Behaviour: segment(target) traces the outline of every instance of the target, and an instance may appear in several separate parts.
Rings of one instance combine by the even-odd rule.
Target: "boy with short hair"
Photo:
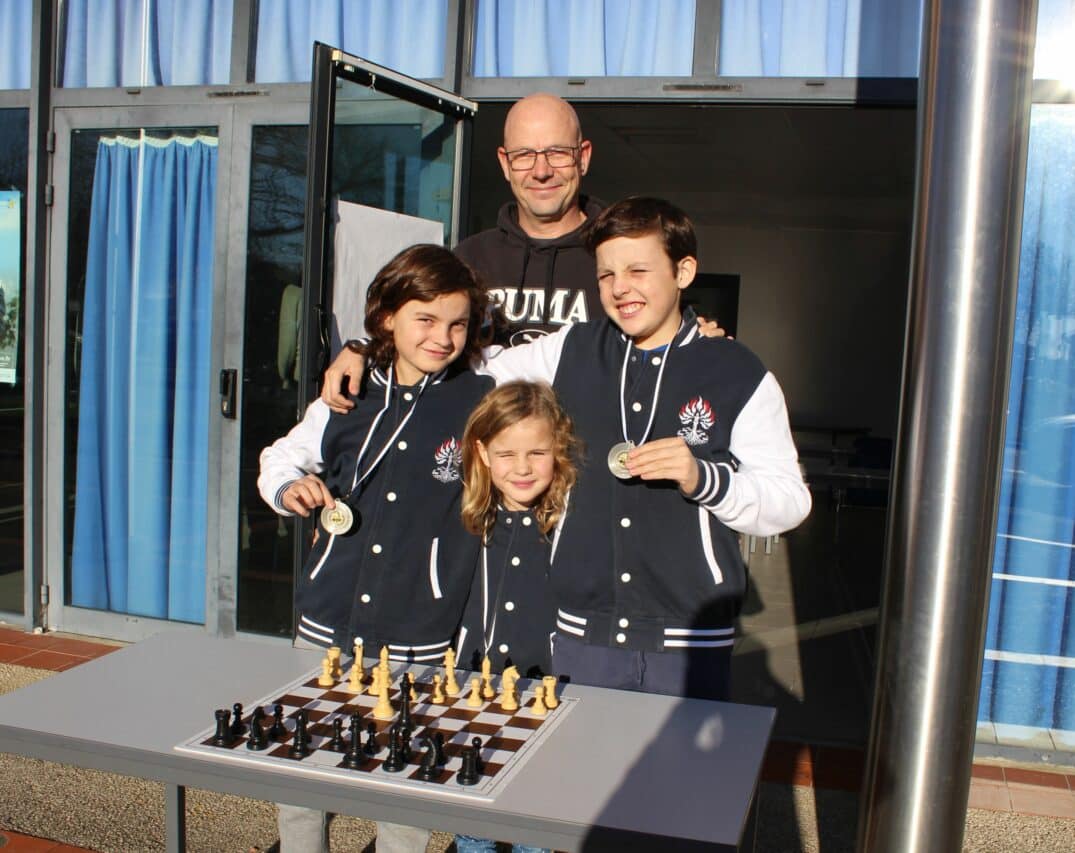
[[[574,325],[537,341],[497,353],[479,370],[498,378],[550,382],[575,423],[585,454],[568,511],[555,532],[551,580],[558,606],[552,669],[578,683],[712,699],[728,699],[734,624],[745,592],[746,576],[736,533],[767,536],[795,528],[810,512],[811,498],[800,471],[781,388],[755,355],[737,341],[700,336],[691,309],[681,310],[680,297],[697,272],[696,235],[687,215],[664,200],[635,197],[609,207],[592,223],[586,246],[596,257],[601,302],[609,320]]]

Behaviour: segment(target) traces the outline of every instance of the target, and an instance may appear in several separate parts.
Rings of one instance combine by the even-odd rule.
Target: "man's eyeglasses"
[[[549,168],[561,168],[575,165],[579,147],[550,147],[541,150],[519,149],[505,153],[510,168],[515,171],[526,171],[535,167],[538,155],[544,155]]]

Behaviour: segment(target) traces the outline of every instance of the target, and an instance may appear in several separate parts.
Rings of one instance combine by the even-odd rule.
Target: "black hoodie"
[[[521,343],[571,323],[598,319],[604,315],[600,305],[594,258],[584,249],[584,233],[587,223],[597,216],[605,205],[593,199],[581,197],[580,203],[588,221],[568,234],[548,240],[533,239],[519,226],[517,204],[511,201],[500,208],[497,227],[483,231],[462,241],[455,249],[456,254],[478,272],[503,310],[509,322],[509,344]]]

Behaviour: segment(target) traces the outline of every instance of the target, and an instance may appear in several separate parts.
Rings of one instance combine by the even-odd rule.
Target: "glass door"
[[[207,623],[208,591],[218,588],[208,575],[210,540],[209,519],[218,489],[219,444],[214,408],[214,344],[221,336],[215,306],[224,288],[218,248],[226,244],[226,223],[219,213],[228,188],[218,169],[219,151],[230,142],[231,107],[56,111],[55,197],[51,228],[49,408],[56,414],[48,427],[49,481],[49,627],[133,641],[168,626],[201,626]]]
[[[236,564],[236,626],[239,631],[291,638],[293,631],[292,596],[296,567],[305,556],[306,537],[294,520],[280,517],[260,499],[256,486],[260,450],[290,429],[318,391],[318,377],[340,338],[340,326],[333,320],[333,273],[340,267],[333,250],[342,246],[336,223],[349,204],[412,217],[422,232],[450,244],[454,239],[459,203],[459,167],[464,128],[477,106],[452,94],[326,46],[317,45],[310,106],[299,121],[290,122],[279,113],[238,111],[236,140],[249,139],[249,149],[233,159],[250,165],[247,173],[234,181],[249,188],[244,241],[233,239],[232,245],[245,244],[242,352],[232,364],[240,364],[237,407],[240,423]],[[340,287],[359,290],[365,282],[348,279]],[[361,303],[351,299],[349,315],[360,315]],[[229,263],[230,275],[239,276],[238,267]]]

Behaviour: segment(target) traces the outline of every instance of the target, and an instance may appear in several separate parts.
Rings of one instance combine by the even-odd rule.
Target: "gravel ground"
[[[164,817],[161,786],[156,783],[0,753],[0,827],[108,853],[139,853],[163,850]],[[767,784],[761,788],[757,853],[792,853],[796,851],[834,853],[854,850],[858,798],[851,793]],[[187,797],[188,849],[208,853],[240,853],[271,848],[277,839],[273,804],[188,788]],[[970,809],[967,817],[964,852],[1067,853],[1075,849],[1075,821]],[[360,819],[339,817],[331,823],[332,849],[340,851],[372,851],[373,824]],[[52,673],[0,663],[0,694],[48,676]],[[450,837],[439,833],[434,835],[428,851],[441,853],[450,847]]]

